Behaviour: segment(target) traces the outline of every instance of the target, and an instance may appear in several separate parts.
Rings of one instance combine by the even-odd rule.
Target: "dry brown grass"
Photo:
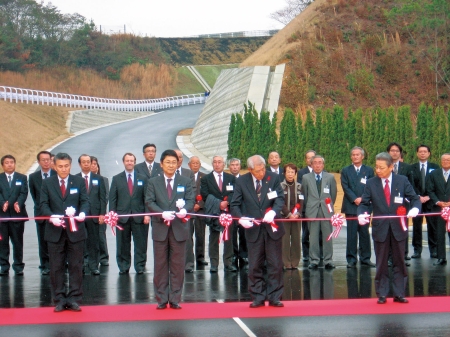
[[[12,71],[0,72],[0,82],[2,85],[48,91],[107,98],[134,99],[141,99],[165,97],[174,95],[174,88],[177,81],[177,74],[174,67],[164,64],[157,66],[152,64],[144,65],[135,63],[131,65],[124,67],[120,73],[120,80],[112,80],[92,70],[87,69],[64,67],[57,67],[52,69],[42,70],[30,70],[23,73],[11,72]]]
[[[16,170],[21,173],[25,173],[31,166],[35,160],[37,153],[54,145],[67,138],[69,134],[66,130],[66,122],[68,114],[68,108],[10,103],[0,101],[0,117],[1,121],[0,134],[0,156],[11,154],[16,158]],[[0,166],[0,173],[2,171]]]

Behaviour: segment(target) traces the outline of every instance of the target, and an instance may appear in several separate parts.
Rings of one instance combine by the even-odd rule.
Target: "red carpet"
[[[285,308],[277,308],[269,307],[250,309],[247,303],[242,302],[224,303],[181,303],[183,309],[179,310],[168,309],[164,310],[156,310],[156,304],[101,306],[82,306],[82,312],[77,313],[68,311],[53,313],[53,307],[38,308],[0,309],[0,325],[48,324],[65,323],[114,322],[165,320],[219,319],[237,317],[246,318],[281,317],[307,316],[368,315],[432,313],[439,313],[450,312],[450,297],[418,297],[409,299],[411,303],[407,304],[392,303],[392,298],[388,298],[388,302],[383,305],[376,304],[376,299],[332,300],[284,301]]]

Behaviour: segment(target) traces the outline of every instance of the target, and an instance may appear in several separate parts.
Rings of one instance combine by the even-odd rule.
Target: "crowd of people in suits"
[[[0,276],[8,276],[11,265],[9,260],[11,240],[13,253],[12,270],[19,276],[24,274],[23,249],[24,224],[28,216],[24,205],[29,191],[33,200],[38,242],[41,275],[49,275],[56,313],[65,310],[80,311],[83,273],[100,275],[99,265],[109,266],[105,217],[109,202],[109,210],[118,214],[120,230],[116,231],[116,259],[120,275],[128,274],[133,260],[136,273],[141,274],[146,271],[148,241],[150,224],[154,258],[154,287],[159,309],[179,309],[185,273],[192,273],[197,265],[210,267],[209,271],[216,274],[219,270],[220,240],[224,227],[218,219],[221,214],[231,214],[234,219],[229,229],[230,239],[223,242],[222,260],[225,272],[236,272],[240,269],[248,272],[249,290],[253,300],[250,307],[262,307],[267,300],[270,306],[282,307],[283,270],[297,269],[302,259],[310,269],[334,269],[331,216],[335,214],[337,184],[334,175],[325,171],[325,159],[312,150],[305,153],[305,167],[301,169],[291,162],[281,167],[281,158],[277,152],[271,152],[266,160],[258,154],[247,159],[248,173],[241,176],[241,160],[234,157],[228,161],[229,173],[225,171],[226,162],[222,156],[214,156],[212,163],[213,171],[207,174],[200,171],[201,163],[197,156],[190,157],[187,169],[182,167],[183,155],[180,150],[165,150],[157,163],[155,144],[143,145],[144,162],[137,164],[135,154],[125,153],[122,159],[125,170],[113,177],[109,188],[108,179],[100,175],[100,167],[97,158],[84,154],[77,158],[81,173],[71,174],[72,158],[64,153],[53,155],[47,151],[38,152],[37,159],[40,169],[28,176],[15,172],[15,158],[9,154],[0,158],[3,172],[0,176],[0,217],[9,219],[0,223]],[[377,154],[375,169],[363,164],[365,153],[361,147],[354,147],[350,154],[351,164],[341,170],[341,183],[344,195],[341,209],[347,219],[347,268],[356,268],[358,259],[363,267],[376,267],[375,286],[379,304],[384,304],[389,290],[389,267],[393,267],[393,293],[395,302],[408,303],[405,294],[408,261],[412,258],[421,258],[423,214],[437,212],[450,205],[450,188],[447,183],[450,166],[450,153],[442,154],[440,165],[428,162],[432,150],[425,144],[416,148],[418,162],[411,165],[402,162],[402,145],[391,142],[384,153]],[[446,265],[446,221],[438,216],[426,216],[430,257],[436,258],[435,266]],[[408,233],[399,217],[384,217],[401,214],[413,219],[412,256],[408,255]],[[377,217],[372,220],[372,234],[376,263],[371,262],[370,215]],[[206,225],[209,229],[209,262],[205,255]],[[74,209],[73,218],[67,217],[70,206]],[[67,271],[69,283],[64,282]],[[132,239],[134,244],[133,255],[131,251]]]

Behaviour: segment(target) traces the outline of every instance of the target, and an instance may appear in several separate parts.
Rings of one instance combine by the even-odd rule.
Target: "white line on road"
[[[237,317],[233,317],[233,319],[249,337],[257,337],[242,321],[241,319]]]

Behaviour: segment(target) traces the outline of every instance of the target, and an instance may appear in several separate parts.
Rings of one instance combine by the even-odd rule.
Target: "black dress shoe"
[[[100,271],[97,269],[93,270],[91,270],[91,274],[95,276],[96,276],[100,275]]]
[[[81,310],[81,309],[77,303],[75,302],[71,303],[66,305],[67,309],[75,312],[80,312]]]
[[[380,296],[377,302],[377,304],[385,304],[386,302],[386,297],[384,296]]]
[[[388,267],[392,267],[393,265],[392,261],[389,260],[388,263]]]
[[[328,263],[325,265],[325,269],[333,269],[337,267],[332,263]]]
[[[162,310],[167,308],[167,304],[165,303],[160,303],[158,304],[156,309],[158,310]]]
[[[41,275],[49,275],[50,271],[48,268],[46,268],[42,270]]]
[[[251,308],[253,308],[264,307],[265,305],[264,301],[254,301],[248,306]]]
[[[405,256],[405,260],[411,260],[411,257],[407,255]]]
[[[9,274],[9,270],[1,270],[0,272],[0,276],[8,276]]]
[[[127,270],[123,271],[119,271],[119,275],[124,275],[129,273],[129,271]]]
[[[144,270],[140,270],[136,272],[138,273],[136,274],[140,275],[144,274],[145,271]]]
[[[216,266],[211,266],[210,269],[210,273],[217,273],[218,271],[218,267]]]
[[[303,257],[303,259],[302,259],[304,262],[308,262],[309,261],[309,257]]]
[[[308,268],[311,269],[318,269],[318,265],[313,263],[312,263],[310,264],[309,264]]]
[[[447,264],[447,260],[445,259],[438,259],[437,261],[432,264],[435,266],[441,265],[445,265]]]
[[[436,252],[432,252],[431,254],[430,252],[430,257],[433,258],[437,258],[437,253]]]
[[[361,262],[361,266],[362,265],[370,267],[376,267],[376,265],[370,261],[366,262]]]
[[[202,265],[207,266],[208,264],[208,262],[204,260],[197,260],[197,264],[200,265]]]
[[[182,307],[177,303],[170,303],[170,308],[173,309],[182,309]]]
[[[406,261],[405,260],[405,265],[408,267],[411,265],[410,262]]]
[[[280,301],[272,301],[274,302],[269,301],[269,306],[276,307],[284,307],[284,304]]]
[[[66,306],[64,304],[60,303],[59,303],[55,306],[54,311],[55,312],[61,312],[65,310],[66,308]]]
[[[23,276],[24,274],[24,272],[22,271],[19,271],[15,272],[15,275],[18,276]]]
[[[231,265],[232,266],[227,266],[223,269],[226,271],[231,272],[237,272],[237,268],[235,266]]]
[[[355,268],[356,267],[356,263],[352,262],[351,262],[347,264],[347,268]]]
[[[193,271],[193,268],[189,268],[185,269],[185,272],[188,273],[193,273],[194,269]]]
[[[103,261],[105,262],[100,262],[100,265],[103,266],[109,266],[109,262],[107,261]]]
[[[405,298],[401,296],[395,296],[393,300],[393,302],[402,303],[407,304],[405,303],[409,303],[409,301]]]
[[[416,252],[410,257],[414,259],[421,258],[421,253]]]

